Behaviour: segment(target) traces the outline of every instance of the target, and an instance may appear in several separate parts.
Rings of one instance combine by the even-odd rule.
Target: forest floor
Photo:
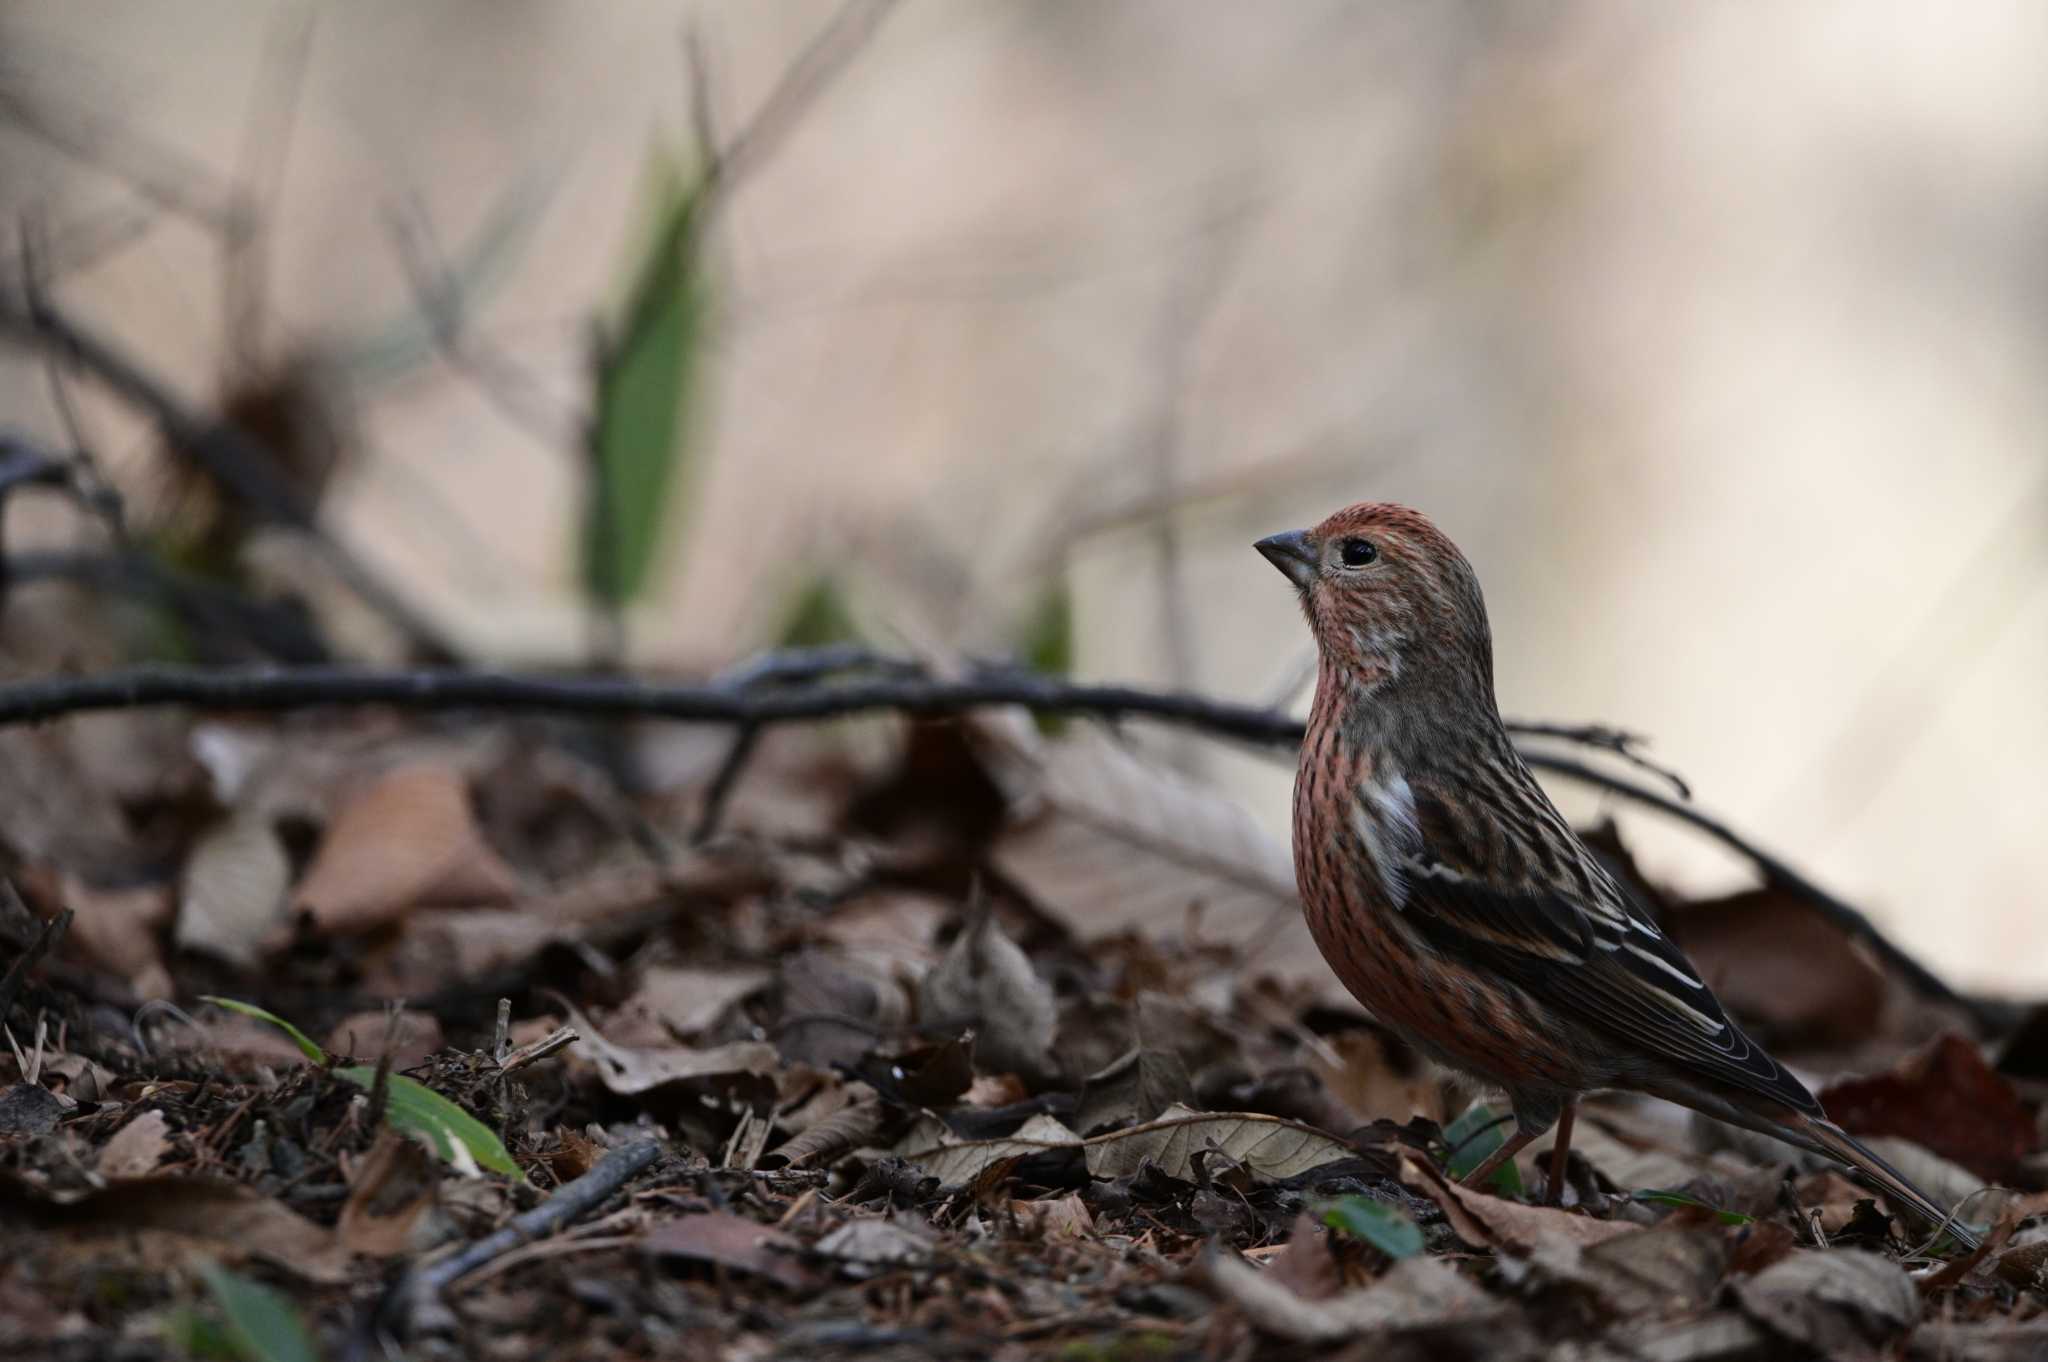
[[[924,723],[886,716],[764,731],[711,830],[701,824],[726,731],[362,711],[228,718],[127,711],[0,732],[1,935],[9,962],[0,1078],[0,1343],[11,1356],[495,1357],[1248,1359],[1298,1356],[1725,1359],[1812,1356],[2037,1358],[2048,1354],[2048,1013],[1926,999],[1782,888],[1687,904],[1641,887],[1744,1024],[1823,1088],[1830,1112],[1988,1236],[1971,1255],[1820,1162],[1653,1103],[1602,1097],[1580,1115],[1560,1208],[1544,1205],[1545,1140],[1485,1192],[1452,1181],[1500,1140],[1498,1098],[1436,1073],[1337,991],[1301,934],[1285,859],[1224,796],[1084,724],[1047,730],[1008,710]]]

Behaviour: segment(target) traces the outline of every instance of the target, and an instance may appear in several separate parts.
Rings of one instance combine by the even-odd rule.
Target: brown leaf
[[[1212,1250],[1203,1257],[1201,1271],[1218,1297],[1233,1304],[1263,1333],[1296,1342],[1332,1342],[1356,1337],[1453,1326],[1483,1326],[1508,1316],[1509,1307],[1471,1283],[1438,1258],[1418,1257],[1398,1261],[1373,1285],[1320,1300],[1304,1300],[1271,1273],[1259,1271],[1234,1252]],[[1502,1337],[1487,1354],[1494,1357],[1511,1355]]]
[[[779,1062],[775,1047],[761,1042],[735,1042],[705,1050],[682,1046],[630,1047],[616,1045],[606,1039],[589,1019],[573,1008],[567,1008],[569,1023],[581,1034],[581,1041],[567,1053],[590,1061],[607,1090],[622,1096],[638,1095],[672,1082],[738,1073],[765,1074],[775,1072]]]
[[[1669,931],[1733,1015],[1767,1028],[1780,1046],[1847,1046],[1866,1041],[1876,1028],[1887,996],[1884,974],[1838,929],[1801,897],[1779,888],[1766,887],[1687,905],[1669,916]]]
[[[1083,1133],[1144,1119],[1193,1100],[1193,1089],[1187,1066],[1174,1050],[1133,1047],[1104,1069],[1087,1078],[1076,1112],[1076,1124]]]
[[[1148,1160],[1173,1178],[1195,1181],[1194,1156],[1214,1149],[1240,1163],[1262,1178],[1283,1179],[1354,1154],[1348,1143],[1312,1127],[1257,1113],[1200,1113],[1177,1107],[1156,1121],[1085,1141],[1088,1171],[1097,1178],[1114,1178],[1134,1173]]]
[[[372,1061],[382,1058],[391,1029],[391,1022],[385,1012],[361,1012],[345,1018],[330,1031],[324,1043],[329,1055],[350,1056]],[[399,1013],[395,1042],[391,1047],[393,1069],[402,1071],[419,1065],[444,1047],[445,1039],[439,1020],[430,1013],[409,1009]]]
[[[992,851],[996,864],[1045,908],[1057,913],[1075,930],[1091,936],[1128,929],[1146,932],[1182,929],[1191,910],[1199,909],[1205,935],[1243,948],[1254,968],[1343,996],[1302,925],[1290,853],[1265,833],[1249,813],[1222,793],[1149,761],[1125,745],[1094,730],[1081,730],[1049,743],[1022,725],[990,721],[969,728],[1011,804],[1011,814]]]
[[[624,1009],[645,1011],[678,1035],[687,1036],[709,1027],[734,1004],[765,986],[772,977],[766,970],[734,967],[705,969],[671,966],[652,966],[643,971],[637,990],[624,1005]]]
[[[248,1253],[307,1281],[334,1284],[348,1280],[349,1253],[332,1232],[297,1215],[279,1202],[236,1184],[182,1175],[113,1180],[102,1187],[80,1194],[50,1194],[8,1174],[0,1174],[0,1220],[22,1221],[43,1229],[93,1236],[123,1235],[142,1230],[156,1230],[209,1241],[224,1251]]]
[[[869,1276],[888,1268],[929,1261],[937,1245],[929,1231],[896,1219],[863,1218],[848,1221],[820,1239],[814,1247],[817,1253],[839,1259],[843,1268],[855,1276]]]
[[[1413,1190],[1432,1197],[1443,1210],[1457,1235],[1475,1248],[1502,1246],[1527,1253],[1543,1246],[1570,1245],[1588,1247],[1624,1235],[1643,1233],[1643,1226],[1627,1222],[1597,1220],[1557,1208],[1525,1205],[1451,1183],[1436,1168],[1418,1157],[1403,1154],[1400,1167],[1401,1181]]]
[[[852,1101],[800,1131],[766,1156],[790,1167],[828,1164],[841,1154],[863,1144],[877,1135],[882,1128],[882,1108],[873,1091],[860,1085],[867,1099]]]
[[[1912,1282],[1897,1264],[1876,1254],[1850,1249],[1798,1252],[1749,1279],[1734,1283],[1734,1295],[1746,1313],[1776,1334],[1830,1356],[1860,1351],[1901,1334],[1920,1317],[1920,1298]]]
[[[1012,1200],[1009,1204],[1010,1212],[1023,1230],[1037,1238],[1048,1240],[1072,1240],[1092,1237],[1096,1231],[1094,1218],[1079,1193],[1071,1193],[1063,1197],[1040,1200]]]
[[[1996,1261],[1994,1271],[2000,1279],[2017,1288],[2039,1295],[2048,1295],[2048,1240],[2037,1240],[2031,1243],[2006,1251]]]
[[[152,1109],[132,1119],[111,1137],[99,1152],[95,1167],[100,1176],[113,1179],[141,1177],[153,1171],[169,1148],[168,1125],[162,1110]]]
[[[13,1139],[44,1134],[53,1129],[71,1106],[67,1100],[39,1084],[23,1081],[0,1087],[0,1137]]]
[[[1839,1081],[1818,1094],[1829,1115],[1846,1130],[1859,1135],[1891,1135],[1907,1139],[1992,1181],[2015,1182],[2038,1139],[2033,1119],[2010,1081],[1991,1068],[1970,1042],[1950,1033],[1901,1061],[1890,1073]]]
[[[309,914],[323,932],[358,933],[394,920],[420,905],[462,907],[509,903],[520,891],[518,877],[485,841],[477,825],[462,774],[450,765],[417,762],[385,773],[344,803],[328,826],[314,858],[292,898],[296,909]]]
[[[175,990],[163,961],[158,933],[173,917],[173,895],[168,885],[148,884],[119,889],[96,887],[68,872],[34,876],[55,889],[55,898],[76,913],[61,948],[128,982],[139,998],[170,998]]]
[[[1283,1251],[1272,1259],[1265,1273],[1269,1280],[1282,1284],[1302,1300],[1323,1300],[1335,1294],[1342,1288],[1342,1276],[1330,1248],[1330,1232],[1308,1211],[1297,1216]]]
[[[245,968],[253,968],[260,958],[262,945],[287,920],[291,865],[284,845],[266,816],[241,812],[202,834],[187,857],[180,889],[180,902],[174,938],[179,947],[201,951]]]
[[[427,1251],[447,1236],[450,1228],[439,1211],[440,1166],[423,1145],[388,1128],[381,1130],[372,1149],[349,1168],[350,1191],[335,1229],[342,1243],[355,1253],[382,1258]]]
[[[1035,972],[1027,955],[1001,929],[989,904],[984,901],[969,906],[967,923],[935,968],[920,983],[920,1012],[927,1025],[951,1027],[970,1025],[976,1029],[975,1057],[987,1068],[1034,1076],[1054,1070],[1051,1047],[1058,1020],[1057,1005],[1050,986]]]
[[[662,1221],[647,1231],[641,1239],[642,1251],[652,1256],[717,1264],[772,1280],[793,1291],[808,1290],[818,1285],[818,1278],[796,1255],[804,1249],[801,1242],[784,1232],[728,1212],[707,1211]]]
[[[1530,1254],[1531,1270],[1548,1280],[1567,1283],[1595,1298],[1609,1315],[1617,1318],[1668,1315],[1694,1311],[1711,1302],[1735,1254],[1734,1236],[1721,1225],[1676,1225],[1667,1223],[1586,1245],[1553,1237]]]

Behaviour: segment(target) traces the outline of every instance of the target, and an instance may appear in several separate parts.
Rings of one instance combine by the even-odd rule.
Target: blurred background
[[[133,405],[80,375],[54,386],[24,298],[43,295],[199,413],[226,413],[263,439],[324,525],[468,660],[703,673],[773,643],[849,634],[934,655],[1024,653],[1090,676],[1303,706],[1309,643],[1286,586],[1248,544],[1366,497],[1418,505],[1467,550],[1489,592],[1502,707],[1512,717],[1613,723],[1648,734],[1708,807],[1872,914],[1906,949],[1962,987],[2037,991],[2048,984],[2048,457],[2048,9],[2021,0],[1956,7],[1346,3],[563,3],[366,0],[331,6],[80,0],[0,10],[0,290],[17,320],[0,351],[0,424],[50,447],[93,449],[137,530],[190,572],[231,572],[303,598],[352,657],[389,660],[404,649],[291,534],[243,534]],[[9,600],[6,666],[15,673],[90,662],[73,596],[27,584]],[[1225,789],[1284,840],[1289,770],[1188,737],[1148,735],[1162,757]],[[1740,865],[1659,823],[1618,810],[1647,872],[1698,892],[1740,880]],[[26,497],[7,514],[8,551],[58,557],[106,541],[92,515]]]

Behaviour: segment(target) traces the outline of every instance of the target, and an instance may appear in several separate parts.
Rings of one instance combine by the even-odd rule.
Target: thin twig
[[[561,1050],[580,1039],[580,1033],[572,1027],[562,1026],[539,1039],[508,1051],[497,1060],[500,1072],[511,1072],[536,1062]]]
[[[1695,806],[1569,758],[1533,753],[1523,754],[1529,765],[1610,791],[1687,823],[1749,860],[1769,882],[1807,901],[1813,908],[1854,939],[1862,942],[1903,977],[1915,991],[1930,999],[1960,1007],[1979,1020],[1995,1020],[1997,1009],[1979,1000],[1965,998],[1883,935],[1865,914],[1808,879],[1796,869]]]
[[[414,709],[492,708],[656,717],[682,721],[757,725],[830,719],[863,712],[890,711],[928,719],[994,706],[1019,706],[1035,712],[1106,719],[1146,717],[1265,747],[1298,746],[1305,727],[1299,719],[1273,710],[1195,695],[1070,681],[1017,670],[984,670],[960,679],[897,677],[742,690],[726,684],[663,684],[610,676],[577,678],[443,670],[377,671],[322,667],[289,670],[207,669],[161,666],[0,685],[0,727],[90,710],[173,704],[226,709],[289,710],[321,705],[389,704]],[[1685,821],[1750,860],[1769,881],[1800,896],[1852,937],[1867,944],[1924,996],[1988,1017],[1985,1004],[1962,997],[1881,934],[1865,915],[1722,823],[1678,798],[1567,757],[1530,750],[1523,755],[1529,766],[1596,786]],[[1509,724],[1511,731],[1578,740],[1609,751],[1610,728]]]
[[[41,928],[0,980],[0,1019],[6,1016],[25,980],[35,967],[62,938],[74,915],[73,909],[65,908],[55,917],[42,924]],[[0,889],[14,906],[26,912],[12,883],[0,876]]]
[[[21,303],[0,293],[0,335],[11,335],[61,356],[95,376],[117,396],[150,415],[161,428],[169,444],[198,463],[230,493],[265,516],[306,534],[332,569],[361,598],[401,629],[426,655],[445,662],[458,656],[443,634],[319,524],[314,507],[276,472],[277,459],[236,426],[202,417],[112,343],[70,317],[46,297],[32,297]]]
[[[387,1295],[379,1312],[384,1324],[402,1337],[409,1332],[413,1317],[424,1308],[434,1307],[447,1288],[506,1253],[557,1231],[596,1208],[657,1160],[662,1150],[658,1142],[650,1140],[612,1150],[582,1176],[558,1189],[547,1201],[513,1218],[504,1228],[438,1261],[413,1267]]]

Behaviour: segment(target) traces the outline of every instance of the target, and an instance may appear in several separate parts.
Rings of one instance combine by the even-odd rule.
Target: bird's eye
[[[1347,538],[1340,544],[1340,554],[1343,565],[1352,568],[1362,567],[1374,561],[1378,555],[1377,547],[1370,541],[1359,538]]]

